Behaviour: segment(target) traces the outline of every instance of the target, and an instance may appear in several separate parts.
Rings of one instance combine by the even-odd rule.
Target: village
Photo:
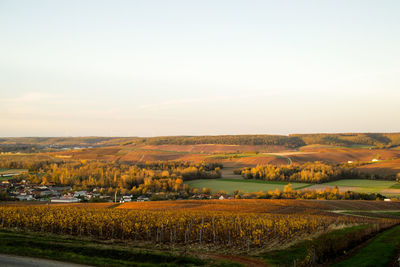
[[[33,184],[28,180],[20,180],[13,178],[7,180],[3,180],[0,184],[0,191],[7,200],[26,201],[44,201],[54,203],[67,203],[90,202],[122,202],[120,203],[135,201],[141,202],[150,200],[149,196],[141,196],[135,197],[129,194],[121,195],[114,194],[114,196],[108,194],[104,194],[102,188],[94,188],[91,190],[75,190],[70,186],[58,186],[48,182],[46,185],[38,184]]]
[[[118,190],[111,192],[99,187],[96,187],[90,190],[79,190],[67,185],[56,185],[53,183],[49,182],[45,184],[35,184],[26,179],[22,179],[14,178],[18,175],[12,175],[10,179],[2,180],[0,183],[0,195],[1,200],[18,201],[38,201],[52,203],[68,203],[91,202],[111,202],[122,203],[135,201],[138,202],[164,200],[202,199],[217,199],[221,200],[228,199],[233,199],[234,197],[222,193],[212,194],[196,193],[184,196],[173,194],[165,194],[162,192],[153,193],[149,191],[144,195],[137,196],[127,193],[123,194]]]

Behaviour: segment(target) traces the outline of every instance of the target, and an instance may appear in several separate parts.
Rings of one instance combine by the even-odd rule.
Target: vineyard
[[[375,224],[379,227],[385,227],[395,224],[396,220],[384,219],[374,219],[333,214],[319,210],[318,204],[300,202],[291,209],[284,212],[279,212],[290,206],[286,203],[277,201],[264,201],[258,202],[254,200],[248,202],[244,201],[223,201],[221,205],[216,201],[189,201],[175,202],[179,208],[171,204],[168,210],[169,202],[141,203],[131,203],[127,206],[123,205],[118,208],[105,208],[86,206],[62,206],[44,205],[18,206],[0,206],[0,226],[4,229],[14,229],[28,231],[88,237],[100,239],[116,239],[161,244],[196,245],[214,247],[230,247],[242,250],[248,250],[259,247],[267,247],[277,243],[285,243],[297,237],[304,237],[316,232],[321,232],[346,225],[363,224]],[[242,208],[247,205],[247,209]]]

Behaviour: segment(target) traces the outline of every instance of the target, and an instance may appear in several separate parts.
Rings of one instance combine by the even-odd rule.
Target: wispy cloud
[[[12,104],[17,103],[33,103],[45,100],[60,98],[62,96],[54,94],[49,94],[37,92],[29,92],[20,96],[11,98],[2,98],[1,97],[0,102],[4,103],[8,103]]]
[[[270,97],[278,94],[274,92],[266,92],[264,93],[254,93],[242,94],[222,95],[204,97],[190,98],[180,98],[162,101],[139,105],[137,109],[141,110],[166,109],[181,105],[185,105],[201,103],[211,103],[225,101],[230,101],[248,99],[253,98]]]
[[[147,104],[143,104],[138,106],[137,109],[142,110],[155,109],[153,108],[161,109],[170,107],[178,105],[183,105],[195,103],[206,102],[204,101],[209,102],[209,99],[205,98],[184,98],[180,99],[175,99],[163,101],[156,102]]]

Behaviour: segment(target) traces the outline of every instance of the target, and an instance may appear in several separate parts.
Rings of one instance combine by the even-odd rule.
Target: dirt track
[[[88,266],[86,265],[82,265],[51,260],[26,257],[0,254],[0,266],[7,267],[71,267]]]

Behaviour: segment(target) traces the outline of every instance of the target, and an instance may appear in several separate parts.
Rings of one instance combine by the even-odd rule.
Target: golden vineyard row
[[[359,223],[370,223],[371,219],[341,216],[317,215],[305,212],[287,215],[266,213],[261,214],[251,213],[241,213],[209,211],[164,211],[100,209],[80,207],[22,206],[0,207],[0,227],[5,228],[13,228],[32,231],[81,236],[87,236],[102,239],[118,239],[161,243],[184,244],[194,244],[241,247],[258,247],[267,244],[273,240],[282,242],[291,239],[296,236],[309,234],[321,230],[326,230],[328,226]],[[390,223],[389,220],[380,220],[381,223]]]

